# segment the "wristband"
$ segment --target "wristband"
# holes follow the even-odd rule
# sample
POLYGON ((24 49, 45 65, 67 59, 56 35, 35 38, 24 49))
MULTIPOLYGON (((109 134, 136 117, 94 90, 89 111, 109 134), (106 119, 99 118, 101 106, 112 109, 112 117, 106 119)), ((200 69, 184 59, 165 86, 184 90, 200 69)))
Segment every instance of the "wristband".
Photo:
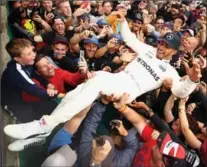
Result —
POLYGON ((125 105, 124 105, 118 110, 120 113, 124 113, 127 107, 126 103, 125 105))

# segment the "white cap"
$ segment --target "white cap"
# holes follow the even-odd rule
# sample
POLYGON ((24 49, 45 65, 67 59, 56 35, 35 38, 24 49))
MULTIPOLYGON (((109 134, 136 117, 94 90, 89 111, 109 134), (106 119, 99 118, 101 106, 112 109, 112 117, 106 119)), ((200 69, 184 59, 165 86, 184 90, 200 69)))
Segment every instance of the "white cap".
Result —
POLYGON ((191 29, 186 29, 184 30, 183 31, 183 32, 187 32, 186 31, 190 33, 191 36, 194 36, 195 35, 193 30, 191 29))

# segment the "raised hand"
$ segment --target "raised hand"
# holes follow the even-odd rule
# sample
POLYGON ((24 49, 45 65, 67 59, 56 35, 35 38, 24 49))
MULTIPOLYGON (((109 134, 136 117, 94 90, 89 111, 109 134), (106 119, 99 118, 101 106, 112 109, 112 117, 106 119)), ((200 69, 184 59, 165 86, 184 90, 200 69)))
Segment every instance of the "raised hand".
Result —
POLYGON ((179 104, 179 108, 178 106, 179 110, 185 110, 185 106, 188 99, 188 97, 180 99, 179 104))
POLYGON ((80 34, 81 39, 85 39, 89 38, 89 36, 93 33, 91 31, 87 30, 86 30, 81 33, 80 34))
POLYGON ((80 59, 78 63, 79 70, 82 75, 86 75, 88 70, 88 66, 86 61, 84 57, 82 56, 80 56, 80 59))
POLYGON ((138 109, 145 109, 147 112, 150 108, 143 102, 140 102, 134 101, 130 104, 128 104, 132 107, 134 107, 138 109))
POLYGON ((127 53, 122 53, 120 57, 120 60, 124 62, 130 63, 131 62, 135 59, 136 59, 137 55, 136 53, 131 53, 125 52, 127 53))
POLYGON ((45 11, 44 16, 45 20, 48 22, 52 20, 55 16, 53 13, 46 14, 48 13, 45 11))
POLYGON ((144 15, 143 20, 144 24, 150 24, 152 22, 153 18, 153 16, 151 15, 144 15))
POLYGON ((113 38, 109 40, 107 44, 107 48, 109 49, 114 48, 117 42, 117 39, 113 38))
POLYGON ((117 20, 121 22, 124 22, 126 20, 124 14, 121 12, 115 11, 110 14, 113 15, 117 16, 117 20))
POLYGON ((40 15, 36 14, 32 17, 32 20, 37 21, 35 22, 41 23, 42 21, 42 17, 41 19, 40 15))
POLYGON ((109 101, 113 102, 114 107, 118 110, 119 110, 125 105, 128 103, 129 95, 130 94, 124 93, 121 97, 117 97, 113 94, 106 96, 108 95, 104 95, 101 91, 100 94, 101 95, 107 97, 105 99, 109 101))
POLYGON ((98 145, 95 140, 93 140, 92 145, 92 154, 91 161, 96 164, 101 164, 105 159, 111 150, 112 146, 111 148, 111 145, 108 140, 106 140, 104 145, 102 146, 98 146, 98 145))
POLYGON ((144 43, 145 41, 145 37, 143 31, 141 29, 136 32, 136 36, 138 40, 144 43))
POLYGON ((81 8, 79 8, 73 13, 74 14, 72 15, 77 17, 83 15, 85 13, 87 13, 87 9, 85 8, 79 7, 81 8))
POLYGON ((117 129, 120 135, 123 136, 127 136, 128 134, 128 133, 124 126, 123 125, 122 121, 118 120, 112 120, 110 123, 111 128, 113 129, 117 129))
POLYGON ((201 68, 198 62, 195 62, 193 59, 192 65, 193 63, 193 67, 191 69, 188 64, 189 63, 183 62, 183 64, 185 67, 186 72, 189 77, 191 80, 191 81, 196 82, 198 82, 202 76, 201 73, 201 68))

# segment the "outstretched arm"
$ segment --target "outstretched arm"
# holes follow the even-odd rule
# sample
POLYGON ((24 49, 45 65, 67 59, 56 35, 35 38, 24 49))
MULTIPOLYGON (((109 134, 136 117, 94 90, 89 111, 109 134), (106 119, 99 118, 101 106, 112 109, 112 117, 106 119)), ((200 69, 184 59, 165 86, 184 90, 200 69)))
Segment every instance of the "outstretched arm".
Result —
POLYGON ((181 127, 182 132, 185 137, 185 138, 189 144, 192 148, 196 149, 200 148, 202 144, 193 133, 190 129, 185 110, 185 107, 186 99, 181 99, 179 103, 179 116, 181 127))
POLYGON ((149 45, 146 44, 142 42, 137 39, 135 34, 133 34, 129 28, 128 24, 126 20, 125 19, 122 23, 121 21, 121 34, 124 39, 125 43, 134 51, 139 54, 145 52, 152 51, 153 53, 157 50, 155 49, 149 45))
POLYGON ((165 105, 164 110, 164 114, 166 122, 169 123, 172 121, 173 121, 174 117, 172 113, 172 111, 174 104, 175 98, 173 94, 168 98, 168 99, 165 105))
POLYGON ((171 71, 171 75, 173 75, 173 80, 172 89, 171 89, 173 94, 177 97, 182 98, 186 97, 194 91, 202 75, 201 74, 201 70, 200 66, 197 62, 193 62, 193 67, 191 68, 188 67, 190 66, 186 63, 184 63, 185 68, 188 76, 186 80, 181 79, 177 72, 176 72, 174 68, 173 69, 172 67, 173 71, 171 71))

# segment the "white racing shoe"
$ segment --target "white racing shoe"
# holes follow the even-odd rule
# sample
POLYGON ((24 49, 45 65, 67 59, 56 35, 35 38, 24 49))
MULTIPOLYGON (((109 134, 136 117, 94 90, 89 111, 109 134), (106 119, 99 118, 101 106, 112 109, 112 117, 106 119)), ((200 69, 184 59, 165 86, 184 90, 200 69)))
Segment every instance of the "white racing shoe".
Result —
POLYGON ((9 136, 16 139, 21 139, 32 138, 37 137, 41 135, 41 136, 46 134, 51 133, 51 132, 55 126, 51 127, 48 125, 44 119, 45 118, 43 118, 38 121, 37 120, 29 123, 16 124, 8 125, 4 127, 4 133, 9 136))
POLYGON ((37 137, 35 138, 28 139, 22 140, 18 140, 10 144, 8 147, 9 150, 14 152, 21 151, 29 147, 32 147, 42 145, 45 143, 46 139, 45 137, 37 137))

